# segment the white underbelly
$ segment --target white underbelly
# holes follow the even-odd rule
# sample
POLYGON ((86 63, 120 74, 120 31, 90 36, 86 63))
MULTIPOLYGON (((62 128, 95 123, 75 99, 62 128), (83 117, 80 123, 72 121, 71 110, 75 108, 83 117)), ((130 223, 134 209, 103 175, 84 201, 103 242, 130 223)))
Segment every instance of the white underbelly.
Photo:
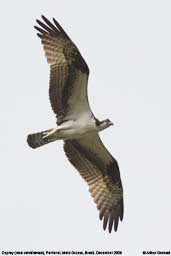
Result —
POLYGON ((90 122, 86 123, 84 121, 80 120, 81 121, 74 121, 68 125, 68 128, 67 125, 65 129, 60 129, 58 134, 60 138, 65 140, 66 139, 75 139, 80 138, 89 133, 95 132, 99 132, 97 130, 97 128, 94 122, 90 122))

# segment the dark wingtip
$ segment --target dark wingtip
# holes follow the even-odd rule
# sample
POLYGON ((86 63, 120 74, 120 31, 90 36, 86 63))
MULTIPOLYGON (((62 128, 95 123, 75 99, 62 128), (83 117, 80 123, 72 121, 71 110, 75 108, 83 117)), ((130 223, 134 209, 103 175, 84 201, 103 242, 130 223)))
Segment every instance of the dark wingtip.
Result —
POLYGON ((104 216, 103 224, 103 228, 105 231, 107 226, 108 220, 108 216, 104 216))
POLYGON ((42 39, 42 34, 38 33, 37 32, 37 36, 42 39))
POLYGON ((41 17, 45 23, 49 25, 49 26, 53 25, 52 26, 54 25, 43 15, 41 15, 41 17))
POLYGON ((115 220, 114 227, 115 233, 117 231, 119 218, 118 216, 115 220))
MULTIPOLYGON (((48 33, 52 36, 58 36, 60 32, 61 33, 67 38, 70 39, 69 37, 62 27, 54 17, 52 18, 54 23, 54 24, 50 21, 42 14, 41 17, 44 22, 43 22, 38 19, 36 19, 37 24, 41 27, 35 26, 33 27, 41 33, 44 34, 48 33)), ((41 38, 39 33, 38 37, 39 36, 41 38)))
POLYGON ((59 30, 61 32, 66 36, 66 38, 70 39, 66 32, 65 31, 56 19, 53 17, 53 21, 56 26, 59 30))
POLYGON ((124 203, 122 199, 121 205, 121 209, 120 220, 122 221, 123 220, 124 212, 124 203))
POLYGON ((43 20, 47 19, 42 13, 41 17, 43 20))
POLYGON ((38 26, 34 26, 35 29, 39 32, 43 34, 46 34, 47 32, 39 27, 38 26))
POLYGON ((64 31, 58 21, 53 17, 54 18, 52 18, 54 23, 59 30, 64 32, 64 31))
POLYGON ((52 18, 54 23, 59 24, 55 18, 53 16, 52 18))
POLYGON ((58 36, 59 32, 58 28, 53 24, 43 15, 41 15, 41 17, 43 21, 44 22, 40 21, 42 20, 36 19, 37 24, 41 27, 35 26, 34 27, 34 28, 44 35, 45 34, 49 33, 52 36, 58 36))

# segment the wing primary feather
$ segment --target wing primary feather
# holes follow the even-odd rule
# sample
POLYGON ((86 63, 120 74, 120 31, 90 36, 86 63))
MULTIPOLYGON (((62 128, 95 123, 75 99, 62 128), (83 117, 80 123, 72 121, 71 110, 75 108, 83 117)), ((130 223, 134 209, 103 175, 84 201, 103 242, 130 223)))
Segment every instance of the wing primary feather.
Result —
POLYGON ((43 34, 37 33, 37 36, 41 38, 41 40, 43 36, 41 35, 43 34))
POLYGON ((48 26, 54 30, 59 33, 59 30, 56 28, 58 27, 56 27, 43 15, 41 15, 42 19, 45 21, 48 26))
POLYGON ((114 212, 112 212, 109 219, 109 226, 108 227, 109 233, 111 233, 114 221, 114 212))
POLYGON ((123 199, 121 203, 121 207, 120 212, 121 210, 120 217, 121 222, 123 220, 124 210, 123 199))
POLYGON ((103 228, 105 231, 108 221, 108 219, 109 217, 107 213, 104 217, 103 224, 103 228))
POLYGON ((61 26, 56 20, 54 17, 53 20, 57 28, 62 32, 63 32, 64 35, 69 39, 70 39, 66 32, 64 30, 61 26))
POLYGON ((99 216, 100 220, 102 220, 104 216, 106 209, 107 208, 102 208, 102 210, 100 210, 99 216))
POLYGON ((39 31, 39 32, 43 34, 47 34, 47 31, 46 31, 39 27, 35 26, 34 27, 35 29, 39 31))
POLYGON ((114 225, 114 230, 117 231, 119 218, 120 217, 116 217, 114 225))
POLYGON ((53 33, 54 35, 54 31, 46 25, 37 19, 36 22, 44 29, 51 34, 53 33))

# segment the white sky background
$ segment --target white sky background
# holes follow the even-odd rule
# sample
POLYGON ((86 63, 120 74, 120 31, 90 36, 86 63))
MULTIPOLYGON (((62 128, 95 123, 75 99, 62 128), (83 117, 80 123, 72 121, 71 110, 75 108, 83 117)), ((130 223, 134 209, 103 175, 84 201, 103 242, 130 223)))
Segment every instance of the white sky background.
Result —
POLYGON ((54 1, 43 0, 29 1, 8 1, 1 3, 0 13, 1 35, 0 59, 1 63, 0 126, 1 157, 0 186, 0 249, 48 249, 55 250, 59 249, 80 250, 122 250, 124 255, 141 255, 142 250, 170 250, 171 224, 171 205, 170 201, 171 189, 170 183, 171 177, 171 160, 170 156, 171 142, 171 1, 116 1, 112 0, 104 1, 93 0, 79 1, 58 0, 54 1), (55 119, 48 100, 48 92, 49 70, 40 41, 33 28, 36 18, 40 18, 41 13, 49 18, 54 17, 58 20, 78 47, 90 67, 89 92, 89 100, 94 113, 100 119, 109 118, 116 124, 101 135, 105 144, 118 161, 120 165, 121 175, 124 188, 125 214, 123 222, 119 223, 118 232, 110 234, 103 231, 96 207, 88 191, 88 187, 76 171, 67 160, 62 149, 62 142, 56 142, 36 150, 29 148, 26 142, 26 134, 47 129, 55 126, 55 119))

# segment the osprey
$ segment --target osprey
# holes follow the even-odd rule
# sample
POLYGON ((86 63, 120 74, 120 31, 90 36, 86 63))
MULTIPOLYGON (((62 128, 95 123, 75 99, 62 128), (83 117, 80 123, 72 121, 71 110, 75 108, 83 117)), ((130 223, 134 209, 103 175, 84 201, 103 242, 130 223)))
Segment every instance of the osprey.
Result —
POLYGON ((99 211, 99 217, 103 222, 103 227, 104 231, 108 226, 108 231, 117 230, 119 219, 122 221, 123 217, 123 192, 118 163, 106 149, 99 136, 99 132, 111 126, 112 122, 108 119, 100 121, 95 117, 90 108, 87 95, 87 88, 89 72, 89 68, 80 53, 78 49, 57 21, 53 17, 53 23, 49 21, 46 17, 42 16, 43 21, 36 20, 39 26, 34 27, 40 33, 36 34, 41 38, 47 60, 50 66, 50 77, 49 96, 52 108, 57 118, 57 127, 41 132, 28 135, 27 140, 30 147, 35 148, 57 140, 64 140, 64 152, 71 163, 78 171, 83 178, 89 185, 89 190, 99 211))

